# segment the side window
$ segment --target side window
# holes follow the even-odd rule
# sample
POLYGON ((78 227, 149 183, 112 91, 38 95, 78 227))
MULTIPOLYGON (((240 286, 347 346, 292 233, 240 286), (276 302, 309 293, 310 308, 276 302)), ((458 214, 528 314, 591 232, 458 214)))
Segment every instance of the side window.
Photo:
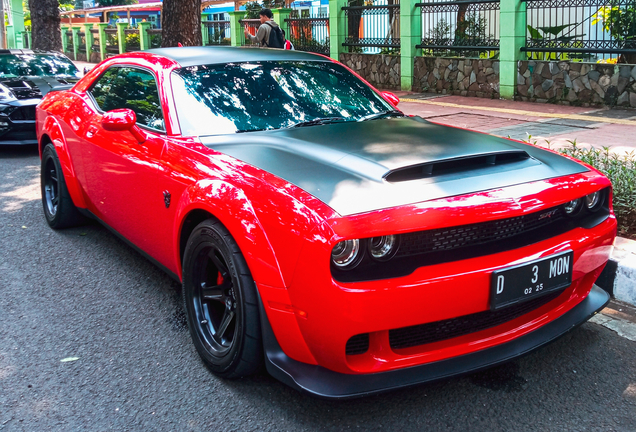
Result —
POLYGON ((105 72, 93 86, 90 92, 101 110, 105 112, 115 109, 124 108, 132 109, 136 115, 138 124, 162 131, 165 130, 163 117, 155 78, 151 73, 140 69, 128 67, 113 67, 105 72))

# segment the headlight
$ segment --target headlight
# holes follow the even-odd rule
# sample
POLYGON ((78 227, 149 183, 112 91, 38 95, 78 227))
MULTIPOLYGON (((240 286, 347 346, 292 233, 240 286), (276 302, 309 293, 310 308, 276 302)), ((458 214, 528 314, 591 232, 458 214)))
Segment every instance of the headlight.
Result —
POLYGON ((9 102, 16 101, 17 99, 11 90, 11 89, 6 86, 7 85, 0 84, 0 101, 3 102, 9 102))
POLYGON ((595 211, 597 210, 601 207, 602 203, 602 195, 600 191, 599 191, 589 194, 585 197, 585 203, 587 208, 591 211, 595 211))
POLYGON ((580 199, 576 199, 569 202, 565 203, 563 208, 566 214, 570 216, 575 214, 579 207, 579 205, 581 201, 580 199))
POLYGON ((343 269, 355 267, 359 261, 358 259, 360 255, 360 241, 357 239, 352 239, 339 242, 334 247, 332 251, 332 262, 338 267, 343 269))
POLYGON ((369 251, 372 257, 376 259, 381 261, 390 259, 394 254, 397 250, 397 237, 393 235, 386 235, 388 236, 374 237, 369 240, 369 251))

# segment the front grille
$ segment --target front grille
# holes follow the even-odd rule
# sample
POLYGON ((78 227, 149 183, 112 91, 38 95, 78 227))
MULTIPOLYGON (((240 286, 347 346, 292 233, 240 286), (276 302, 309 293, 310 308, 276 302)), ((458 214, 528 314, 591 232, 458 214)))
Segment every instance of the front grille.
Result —
POLYGON ((495 311, 486 311, 446 320, 390 330, 389 335, 391 349, 403 349, 448 339, 476 332, 494 327, 517 318, 538 308, 557 298, 564 290, 560 290, 535 299, 495 311))
POLYGON ((20 107, 13 111, 10 115, 11 120, 28 120, 35 121, 35 115, 36 111, 35 106, 23 106, 25 107, 20 107))
POLYGON ((359 334, 352 337, 347 341, 346 348, 346 355, 351 355, 362 354, 368 351, 369 345, 369 336, 368 332, 363 334, 359 334))
POLYGON ((400 245, 397 256, 406 256, 427 253, 453 250, 461 248, 474 247, 488 243, 504 241, 510 238, 551 225, 558 225, 564 217, 557 207, 543 211, 506 219, 468 225, 403 234, 400 238, 400 245))

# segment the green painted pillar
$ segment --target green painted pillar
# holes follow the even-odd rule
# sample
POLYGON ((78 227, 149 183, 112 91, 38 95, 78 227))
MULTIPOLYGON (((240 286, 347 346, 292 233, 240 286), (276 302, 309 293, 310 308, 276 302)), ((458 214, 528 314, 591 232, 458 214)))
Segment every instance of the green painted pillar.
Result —
POLYGON ((81 29, 81 27, 77 26, 71 28, 72 35, 73 49, 74 60, 78 60, 79 47, 80 43, 80 38, 79 33, 81 29))
POLYGON ((516 92, 518 61, 523 59, 524 56, 520 49, 525 46, 526 38, 526 2, 519 0, 501 0, 500 5, 500 95, 501 99, 513 99, 516 92))
POLYGON ((140 50, 146 50, 150 49, 150 37, 147 32, 151 27, 151 22, 140 22, 138 26, 139 33, 140 39, 140 50))
POLYGON ((14 48, 19 49, 23 49, 22 35, 25 30, 24 21, 23 0, 10 0, 10 12, 12 16, 13 36, 14 44, 14 48))
POLYGON ((422 17, 421 8, 414 6, 419 0, 400 0, 400 58, 401 90, 411 91, 413 86, 414 64, 415 56, 421 55, 421 49, 417 49, 416 45, 421 44, 422 40, 422 17))
POLYGON ((231 36, 231 46, 241 46, 242 36, 243 31, 239 21, 246 15, 246 11, 229 11, 230 18, 231 36))
POLYGON ((97 26, 98 26, 98 30, 100 50, 100 56, 102 61, 106 58, 106 54, 107 38, 105 31, 105 30, 109 25, 109 23, 98 23, 97 26))
POLYGON ((91 61, 91 57, 92 47, 94 41, 93 34, 90 30, 94 27, 92 23, 84 23, 83 25, 84 29, 86 45, 85 47, 87 63, 91 61))
POLYGON ((128 28, 129 23, 123 22, 118 22, 117 24, 116 22, 119 50, 119 54, 125 53, 126 51, 126 36, 125 29, 128 28))
POLYGON ((14 49, 16 48, 15 39, 15 33, 14 26, 12 25, 8 25, 4 28, 6 28, 6 32, 7 48, 10 49, 14 49))
POLYGON ((345 14, 342 8, 348 5, 348 0, 329 0, 329 21, 330 43, 330 56, 331 58, 339 61, 339 54, 344 51, 344 47, 342 46, 347 36, 347 22, 345 14))
POLYGON ((274 21, 285 31, 286 38, 289 38, 288 24, 284 21, 288 19, 292 10, 291 8, 280 8, 278 9, 272 9, 273 17, 274 21))
POLYGON ((29 48, 32 49, 32 35, 31 31, 27 31, 26 34, 28 45, 29 48))
POLYGON ((204 22, 204 20, 203 19, 201 24, 202 38, 202 45, 205 46, 209 45, 209 34, 208 29, 204 22))
POLYGON ((68 42, 66 34, 68 28, 64 26, 61 26, 62 47, 62 52, 66 54, 68 46, 67 42, 68 42))

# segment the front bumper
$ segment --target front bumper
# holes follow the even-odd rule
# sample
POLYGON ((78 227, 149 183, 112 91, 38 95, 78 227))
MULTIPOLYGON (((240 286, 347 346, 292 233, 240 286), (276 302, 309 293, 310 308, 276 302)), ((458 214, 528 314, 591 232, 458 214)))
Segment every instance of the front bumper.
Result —
POLYGON ((0 145, 26 145, 37 144, 37 140, 35 122, 35 105, 39 100, 37 101, 17 101, 12 104, 2 104, 0 111, 0 145))
POLYGON ((580 325, 606 306, 610 299, 608 294, 597 286, 593 286, 588 296, 582 301, 560 317, 531 332, 506 343, 461 356, 407 368, 378 373, 362 374, 350 374, 338 373, 317 365, 312 365, 293 360, 284 353, 278 343, 267 318, 262 304, 260 305, 263 337, 267 370, 273 376, 291 387, 318 397, 329 399, 342 399, 358 397, 426 383, 462 374, 470 373, 506 362, 530 352, 555 340, 572 329, 580 325))

